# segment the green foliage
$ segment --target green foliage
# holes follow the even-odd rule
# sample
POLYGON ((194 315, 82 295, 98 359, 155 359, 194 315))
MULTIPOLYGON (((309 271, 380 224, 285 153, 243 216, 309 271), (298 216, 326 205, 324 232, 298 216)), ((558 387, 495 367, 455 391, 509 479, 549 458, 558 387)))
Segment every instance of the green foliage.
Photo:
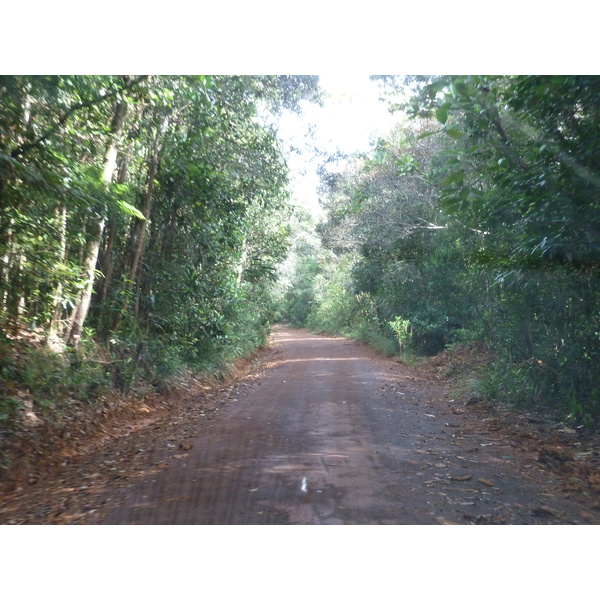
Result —
POLYGON ((412 78, 411 87, 416 91, 405 107, 414 117, 412 124, 393 131, 376 144, 370 156, 357 157, 345 173, 324 174, 323 192, 327 218, 318 228, 325 251, 313 259, 314 269, 299 266, 288 296, 300 302, 302 322, 325 331, 351 332, 360 340, 381 344, 382 339, 402 350, 431 356, 458 341, 482 342, 495 359, 481 378, 488 396, 519 406, 535 407, 572 422, 591 426, 600 422, 599 381, 600 223, 600 138, 595 134, 600 124, 600 78, 593 76, 453 76, 412 78))
POLYGON ((584 76, 518 77, 449 77, 426 82, 412 107, 419 114, 435 112, 447 132, 449 125, 461 129, 463 136, 445 156, 450 172, 440 183, 442 208, 478 234, 477 244, 470 249, 470 273, 484 274, 489 292, 488 308, 478 306, 485 337, 499 358, 489 373, 490 394, 518 404, 527 403, 542 406, 572 420, 590 424, 600 416, 597 394, 597 361, 598 261, 600 226, 597 198, 600 145, 593 131, 597 128, 600 100, 600 78, 584 76))
MULTIPOLYGON (((11 350, 11 356, 24 356, 22 361, 3 363, 4 376, 29 388, 37 403, 51 409, 67 398, 92 399, 109 385, 126 394, 147 382, 164 389, 175 378, 204 369, 215 370, 263 344, 274 313, 272 297, 279 263, 285 258, 289 244, 288 173, 275 132, 264 117, 268 111, 299 110, 303 101, 318 101, 318 78, 305 76, 1 76, 0 91, 0 201, 0 328, 18 340, 21 332, 34 332, 58 348, 56 352, 37 347, 11 350)), ((3 415, 11 412, 7 399, 3 415)))
MULTIPOLYGON (((14 419, 17 412, 21 405, 18 399, 3 392, 0 396, 0 423, 14 419)), ((0 467, 2 464, 1 457, 2 453, 0 451, 0 467)))
POLYGON ((16 391, 13 383, 18 376, 18 367, 16 363, 13 344, 6 338, 0 337, 0 377, 3 383, 0 389, 0 423, 14 418, 17 410, 20 406, 20 403, 16 397, 16 391))
POLYGON ((410 346, 412 335, 412 331, 410 321, 399 316, 398 316, 393 320, 388 322, 388 324, 396 336, 400 350, 401 351, 410 346))
POLYGON ((104 366, 91 356, 75 356, 74 351, 65 356, 45 348, 30 347, 24 354, 19 380, 29 391, 37 406, 48 410, 65 402, 74 400, 89 403, 95 400, 109 388, 110 379, 104 366))

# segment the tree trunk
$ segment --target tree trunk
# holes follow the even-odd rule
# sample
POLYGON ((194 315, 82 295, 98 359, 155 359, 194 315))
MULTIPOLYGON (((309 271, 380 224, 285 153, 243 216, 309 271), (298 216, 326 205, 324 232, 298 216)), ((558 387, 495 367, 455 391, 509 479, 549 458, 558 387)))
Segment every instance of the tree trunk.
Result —
POLYGON ((104 248, 104 253, 101 267, 101 271, 104 277, 101 282, 97 298, 97 303, 101 308, 105 301, 106 301, 112 280, 113 268, 113 252, 114 242, 116 238, 117 230, 117 223, 115 219, 110 219, 106 241, 104 248))
POLYGON ((106 220, 102 219, 95 224, 95 230, 92 234, 92 238, 88 246, 87 256, 83 266, 87 281, 85 287, 79 295, 77 303, 72 315, 67 341, 68 345, 76 347, 78 345, 83 327, 90 305, 95 277, 96 265, 103 232, 106 220))
POLYGON ((8 310, 8 299, 10 287, 9 281, 10 279, 11 257, 11 253, 10 249, 12 244, 12 218, 0 232, 0 247, 4 247, 4 254, 0 260, 0 288, 1 292, 0 303, 0 312, 6 314, 8 310))
MULTIPOLYGON (((103 215, 92 227, 92 232, 84 264, 84 270, 86 274, 86 284, 79 297, 71 318, 71 322, 67 339, 67 343, 73 347, 78 345, 90 305, 94 285, 96 268, 102 237, 106 221, 103 215)), ((106 186, 111 183, 117 166, 117 152, 127 113, 127 105, 124 101, 116 105, 111 125, 111 134, 105 151, 104 160, 103 179, 106 186)))
MULTIPOLYGON (((121 323, 123 315, 127 309, 127 299, 128 293, 131 289, 136 277, 140 261, 143 254, 145 239, 152 202, 152 198, 154 187, 154 182, 158 168, 161 143, 164 132, 168 124, 168 119, 165 119, 163 123, 157 130, 153 147, 153 151, 148 170, 148 179, 142 208, 141 209, 144 219, 137 220, 134 224, 132 238, 132 248, 127 280, 125 282, 123 291, 125 300, 123 302, 121 309, 117 315, 113 324, 112 330, 116 331, 121 323)), ((139 304, 139 298, 135 298, 135 313, 137 316, 139 304)), ((139 286, 137 286, 136 296, 139 296, 139 286)))
MULTIPOLYGON (((62 302, 63 286, 60 280, 54 292, 55 303, 49 331, 49 338, 53 343, 62 338, 63 333, 62 328, 62 319, 63 313, 62 302)), ((63 265, 66 258, 66 254, 67 244, 66 240, 67 236, 67 210, 65 205, 62 204, 56 208, 55 216, 55 220, 58 226, 59 236, 59 252, 58 263, 63 265)))
POLYGON ((144 216, 144 220, 137 220, 135 224, 134 243, 129 272, 129 280, 134 281, 136 276, 143 250, 152 201, 152 196, 154 188, 154 183, 158 166, 159 158, 161 135, 162 131, 158 130, 154 144, 153 155, 150 163, 148 175, 148 181, 141 212, 144 216))
POLYGON ((10 285, 7 291, 6 311, 8 328, 12 331, 12 335, 16 337, 20 333, 25 305, 25 299, 23 293, 22 275, 26 261, 26 257, 20 252, 11 251, 9 257, 9 263, 10 269, 8 276, 10 285))
MULTIPOLYGON (((112 285, 114 268, 114 243, 116 239, 118 231, 118 226, 116 218, 110 218, 108 224, 108 232, 106 238, 103 255, 101 270, 104 276, 100 283, 97 295, 94 299, 94 304, 97 304, 99 313, 101 317, 106 315, 103 309, 103 307, 108 297, 112 285)), ((120 184, 125 184, 132 155, 134 146, 133 138, 129 143, 126 150, 121 156, 118 167, 116 181, 120 184)), ((136 127, 141 118, 145 108, 145 104, 143 100, 138 104, 137 111, 132 127, 136 127)), ((110 321, 110 317, 103 319, 103 334, 109 329, 110 321)))
MULTIPOLYGON (((15 336, 20 328, 20 322, 24 307, 25 299, 21 294, 22 290, 20 282, 25 258, 21 252, 15 248, 15 242, 13 234, 14 220, 12 216, 7 218, 7 223, 0 223, 0 245, 4 247, 4 254, 0 260, 0 288, 2 292, 0 300, 0 312, 4 312, 7 322, 11 324, 15 336)), ((15 133, 16 143, 24 143, 25 134, 31 125, 31 106, 32 100, 29 93, 31 85, 26 84, 21 106, 22 110, 21 129, 15 133)), ((5 186, 6 182, 3 177, 0 181, 0 210, 6 206, 5 201, 5 186)), ((19 203, 12 207, 18 212, 19 203)), ((12 171, 12 165, 8 168, 12 171)))

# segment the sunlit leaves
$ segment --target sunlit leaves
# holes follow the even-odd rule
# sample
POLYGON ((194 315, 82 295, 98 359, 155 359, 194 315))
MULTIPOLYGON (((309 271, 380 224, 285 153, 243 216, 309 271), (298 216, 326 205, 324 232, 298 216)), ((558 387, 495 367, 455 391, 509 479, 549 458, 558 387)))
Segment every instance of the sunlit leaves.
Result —
POLYGON ((143 220, 146 219, 139 209, 125 201, 126 200, 117 199, 116 202, 117 206, 126 214, 143 220))
MULTIPOLYGON (((152 323, 172 319, 171 331, 198 327, 207 315, 226 314, 217 305, 237 306, 244 279, 260 285, 273 278, 274 266, 287 249, 287 231, 281 228, 279 212, 285 208, 286 169, 272 131, 263 128, 256 119, 257 106, 298 108, 300 100, 316 96, 316 78, 285 76, 197 76, 103 76, 1 77, 0 98, 5 109, 0 118, 0 173, 3 204, 9 207, 0 224, 2 251, 12 257, 27 256, 28 262, 0 274, 4 285, 11 276, 15 293, 33 297, 35 285, 51 290, 60 283, 63 296, 85 281, 74 271, 85 257, 91 237, 108 221, 100 253, 106 301, 96 307, 92 304, 92 315, 110 324, 105 314, 116 309, 124 311, 135 310, 139 318, 152 313, 152 323), (138 281, 131 281, 123 271, 138 233, 135 223, 145 218, 142 208, 148 188, 148 164, 156 148, 160 163, 152 182, 151 213, 148 220, 148 241, 138 281), (102 175, 105 150, 112 135, 115 102, 127 103, 128 110, 121 137, 116 142, 118 183, 107 184, 102 175), (175 327, 177 311, 173 310, 173 291, 178 289, 182 314, 188 315, 175 327), (195 277, 182 276, 180 289, 177 284, 178 265, 189 266, 195 277), (34 264, 55 265, 47 269, 48 279, 34 264), (32 273, 25 289, 20 273, 32 273), (169 299, 160 315, 161 296, 169 299), (40 248, 48 249, 42 261, 40 248), (38 224, 28 232, 27 223, 38 224), (147 304, 146 298, 152 296, 154 304, 147 304)), ((211 330, 216 336, 223 327, 222 322, 211 330)))

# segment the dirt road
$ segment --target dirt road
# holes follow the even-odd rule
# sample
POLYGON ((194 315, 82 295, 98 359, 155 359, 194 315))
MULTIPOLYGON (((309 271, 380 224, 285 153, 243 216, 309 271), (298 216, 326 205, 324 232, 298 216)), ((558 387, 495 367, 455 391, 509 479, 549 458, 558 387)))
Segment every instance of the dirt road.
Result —
POLYGON ((493 426, 481 429, 481 417, 455 398, 444 385, 396 361, 380 357, 367 347, 342 338, 309 335, 306 331, 278 328, 271 337, 276 361, 259 376, 250 377, 212 397, 210 405, 200 402, 183 414, 106 443, 83 458, 68 464, 47 480, 9 495, 0 504, 1 523, 172 524, 474 524, 597 523, 596 498, 579 498, 565 492, 558 477, 538 460, 537 451, 503 437, 493 426))

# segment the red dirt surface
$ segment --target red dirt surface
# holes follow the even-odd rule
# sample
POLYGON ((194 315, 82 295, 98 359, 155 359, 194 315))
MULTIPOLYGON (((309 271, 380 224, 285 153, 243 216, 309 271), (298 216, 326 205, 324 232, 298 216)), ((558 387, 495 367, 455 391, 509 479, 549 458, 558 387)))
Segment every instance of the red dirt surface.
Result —
POLYGON ((147 404, 134 421, 132 411, 123 413, 122 420, 103 425, 105 435, 91 436, 88 445, 66 446, 45 463, 41 457, 31 463, 32 475, 17 482, 17 488, 0 496, 0 524, 600 524, 600 462, 598 439, 570 429, 559 430, 538 417, 499 410, 473 397, 463 397, 446 377, 449 365, 442 357, 414 367, 381 356, 368 347, 342 338, 312 335, 303 330, 276 327, 269 347, 249 370, 223 387, 147 404))

